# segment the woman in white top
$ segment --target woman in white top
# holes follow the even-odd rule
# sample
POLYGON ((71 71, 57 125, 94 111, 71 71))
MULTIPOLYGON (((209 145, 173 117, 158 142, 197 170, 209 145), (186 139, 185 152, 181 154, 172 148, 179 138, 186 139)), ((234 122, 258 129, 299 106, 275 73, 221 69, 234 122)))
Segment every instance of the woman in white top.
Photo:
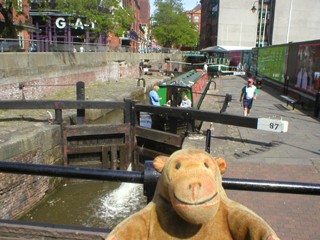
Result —
POLYGON ((191 101, 186 93, 184 96, 184 101, 183 99, 180 105, 180 107, 187 108, 191 108, 191 101))

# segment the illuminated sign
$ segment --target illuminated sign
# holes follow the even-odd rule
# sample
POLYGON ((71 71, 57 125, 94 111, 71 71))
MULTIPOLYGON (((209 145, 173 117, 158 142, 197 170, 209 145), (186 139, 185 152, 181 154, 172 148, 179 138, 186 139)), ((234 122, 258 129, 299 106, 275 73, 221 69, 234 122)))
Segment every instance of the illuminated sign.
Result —
MULTIPOLYGON (((83 30, 86 26, 87 27, 95 28, 95 27, 94 23, 91 23, 91 27, 89 24, 84 24, 81 19, 82 18, 77 18, 75 23, 69 23, 69 25, 75 29, 77 29, 79 28, 83 30)), ((65 28, 67 24, 65 18, 61 17, 60 17, 56 19, 55 23, 57 27, 57 28, 62 29, 64 29, 65 28)))

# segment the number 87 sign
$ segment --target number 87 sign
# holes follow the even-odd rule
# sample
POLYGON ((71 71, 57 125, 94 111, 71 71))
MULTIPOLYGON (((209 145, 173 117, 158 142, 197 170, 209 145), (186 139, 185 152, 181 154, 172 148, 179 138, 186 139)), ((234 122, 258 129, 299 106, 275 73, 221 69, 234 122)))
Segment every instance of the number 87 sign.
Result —
POLYGON ((258 118, 257 129, 262 130, 276 132, 288 132, 288 128, 289 124, 288 121, 274 119, 266 118, 258 118))

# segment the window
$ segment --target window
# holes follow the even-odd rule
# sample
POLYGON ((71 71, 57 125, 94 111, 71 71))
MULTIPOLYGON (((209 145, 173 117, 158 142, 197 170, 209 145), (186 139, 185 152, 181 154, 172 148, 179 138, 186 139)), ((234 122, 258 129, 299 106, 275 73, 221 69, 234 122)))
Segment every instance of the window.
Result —
POLYGON ((199 22, 199 16, 195 16, 194 18, 194 22, 199 22))
POLYGON ((17 11, 22 12, 23 11, 23 7, 22 0, 17 0, 17 11))
POLYGON ((19 45, 21 49, 24 49, 24 41, 23 32, 21 32, 23 31, 19 32, 18 36, 19 40, 19 45))

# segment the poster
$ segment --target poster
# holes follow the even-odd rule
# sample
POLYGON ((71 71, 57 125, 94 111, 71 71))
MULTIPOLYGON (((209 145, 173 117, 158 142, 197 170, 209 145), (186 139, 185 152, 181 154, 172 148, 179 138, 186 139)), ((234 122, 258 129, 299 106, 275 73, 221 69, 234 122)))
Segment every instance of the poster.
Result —
POLYGON ((258 73, 267 77, 275 80, 281 82, 283 82, 286 66, 287 46, 275 46, 277 47, 260 48, 258 54, 258 73))
POLYGON ((296 80, 295 87, 315 94, 319 91, 320 85, 320 43, 315 44, 300 45, 299 48, 297 60, 296 80))

